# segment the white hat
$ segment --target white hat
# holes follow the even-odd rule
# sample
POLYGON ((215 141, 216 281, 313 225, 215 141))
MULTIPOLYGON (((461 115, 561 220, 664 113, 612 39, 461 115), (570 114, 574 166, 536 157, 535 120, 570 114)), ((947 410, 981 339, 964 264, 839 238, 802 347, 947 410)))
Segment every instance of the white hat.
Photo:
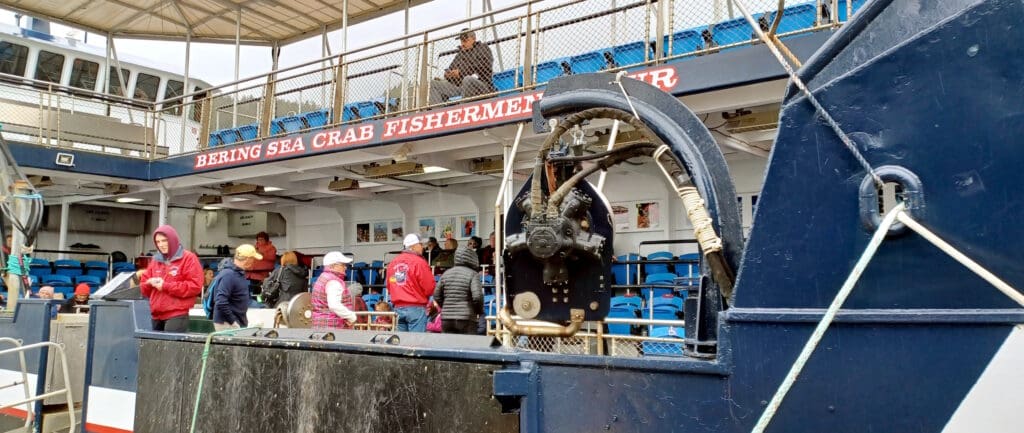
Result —
POLYGON ((333 251, 328 253, 324 256, 323 263, 324 267, 330 266, 339 263, 347 264, 353 262, 353 259, 341 253, 342 252, 333 251))
POLYGON ((403 244, 405 248, 409 248, 417 244, 421 243, 419 236, 415 233, 409 233, 404 239, 403 244))

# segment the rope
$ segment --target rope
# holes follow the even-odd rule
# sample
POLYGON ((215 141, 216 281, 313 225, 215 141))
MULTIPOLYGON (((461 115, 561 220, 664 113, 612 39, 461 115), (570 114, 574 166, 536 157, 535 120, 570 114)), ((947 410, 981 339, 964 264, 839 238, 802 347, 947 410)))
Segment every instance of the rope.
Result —
POLYGON ((207 364, 212 338, 218 335, 229 335, 246 330, 257 329, 252 327, 237 329, 229 329, 210 333, 206 339, 202 355, 202 363, 197 388, 190 428, 189 432, 194 433, 198 416, 198 411, 201 399, 202 391, 205 379, 207 364))
MULTIPOLYGON (((857 161, 872 177, 877 187, 881 188, 884 184, 873 168, 863 156, 849 137, 809 90, 780 52, 777 46, 772 43, 766 43, 767 47, 787 73, 794 84, 801 91, 816 110, 836 134, 847 149, 857 161)), ((732 2, 748 21, 760 39, 769 40, 749 13, 739 0, 732 0, 732 2)))
POLYGON ((831 323, 876 252, 890 228, 897 220, 926 239, 942 251, 990 283, 1015 302, 1024 307, 1024 295, 980 265, 937 236, 906 213, 904 203, 900 203, 886 215, 872 237, 868 245, 801 352, 753 429, 751 433, 763 433, 779 408, 782 402, 831 323))
POLYGON ((718 237, 714 230, 713 221, 710 217, 705 206, 705 202, 695 187, 691 186, 677 188, 677 192, 682 200, 689 219, 693 227, 694 233, 701 250, 706 254, 722 251, 722 242, 720 237, 718 237))
POLYGON ((614 82, 618 85, 628 104, 635 119, 640 119, 640 118, 632 102, 631 98, 626 91, 622 83, 621 78, 626 75, 626 71, 619 71, 616 75, 614 82))

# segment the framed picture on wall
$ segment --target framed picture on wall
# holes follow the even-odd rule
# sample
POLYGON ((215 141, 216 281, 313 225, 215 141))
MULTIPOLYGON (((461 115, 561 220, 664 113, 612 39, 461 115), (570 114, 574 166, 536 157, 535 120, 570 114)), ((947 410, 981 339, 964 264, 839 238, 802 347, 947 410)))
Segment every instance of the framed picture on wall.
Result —
POLYGON ((373 222, 373 243, 380 243, 388 241, 388 222, 373 222))
POLYGON ((418 221, 419 230, 418 232, 421 239, 425 239, 436 236, 436 219, 431 217, 429 218, 420 218, 418 221))
POLYGON ((660 206, 658 202, 641 202, 636 204, 636 224, 635 228, 639 230, 660 228, 660 206))
POLYGON ((462 215, 464 216, 459 216, 458 221, 459 234, 458 238, 469 238, 473 236, 477 236, 477 217, 474 215, 462 215))
POLYGON ((371 240, 370 235, 370 223, 356 223, 356 244, 365 243, 370 243, 371 240))
POLYGON ((392 221, 388 224, 390 231, 390 242, 402 242, 404 238, 404 231, 403 227, 404 225, 402 221, 392 221))
POLYGON ((458 238, 460 233, 458 229, 458 222, 456 217, 452 216, 446 216, 444 217, 438 217, 437 231, 436 236, 438 237, 439 241, 450 238, 458 238))
POLYGON ((664 205, 662 201, 658 200, 645 200, 639 201, 611 203, 613 224, 616 232, 654 231, 663 229, 661 212, 664 205))
POLYGON ((614 229, 616 231, 626 231, 631 229, 630 221, 630 215, 629 208, 622 204, 611 204, 612 209, 614 229))

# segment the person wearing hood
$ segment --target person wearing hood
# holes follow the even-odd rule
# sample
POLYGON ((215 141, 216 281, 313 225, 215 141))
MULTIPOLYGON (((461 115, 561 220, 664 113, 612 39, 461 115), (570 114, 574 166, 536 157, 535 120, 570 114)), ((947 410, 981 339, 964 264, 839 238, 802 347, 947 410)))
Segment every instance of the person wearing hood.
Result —
POLYGON ((280 303, 287 303, 295 296, 308 290, 308 270, 299 261, 295 252, 289 251, 281 256, 280 262, 281 266, 274 270, 263 282, 263 298, 267 305, 272 307, 280 303))
POLYGON ((442 329, 443 333, 476 334, 478 329, 478 317, 483 311, 483 299, 481 279, 477 254, 470 247, 464 246, 456 249, 454 260, 454 266, 442 275, 434 291, 434 300, 441 308, 442 329))
POLYGON ((69 314, 73 313, 88 312, 88 305, 91 289, 87 283, 79 283, 74 290, 74 296, 63 303, 60 308, 60 313, 69 314))
POLYGON ((141 294, 149 299, 153 329, 157 331, 178 332, 186 332, 188 328, 188 313, 195 303, 203 288, 204 277, 201 263, 195 254, 186 250, 181 244, 176 230, 171 225, 162 225, 155 230, 153 237, 157 252, 153 255, 147 268, 138 272, 141 294))

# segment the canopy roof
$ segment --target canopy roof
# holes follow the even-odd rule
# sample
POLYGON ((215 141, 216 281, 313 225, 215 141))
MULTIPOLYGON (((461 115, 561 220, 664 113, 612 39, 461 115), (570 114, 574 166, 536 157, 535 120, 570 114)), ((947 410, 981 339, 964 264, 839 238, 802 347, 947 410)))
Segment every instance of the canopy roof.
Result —
MULTIPOLYGON (((193 41, 234 42, 236 35, 236 20, 241 10, 240 40, 247 44, 269 44, 275 42, 285 44, 320 33, 325 27, 328 31, 341 28, 343 13, 343 1, 348 1, 349 25, 401 10, 408 4, 404 0, 152 0, 0 0, 0 7, 100 34, 110 33, 117 37, 184 40, 190 30, 193 41)), ((424 3, 430 0, 409 0, 408 7, 424 3)))

